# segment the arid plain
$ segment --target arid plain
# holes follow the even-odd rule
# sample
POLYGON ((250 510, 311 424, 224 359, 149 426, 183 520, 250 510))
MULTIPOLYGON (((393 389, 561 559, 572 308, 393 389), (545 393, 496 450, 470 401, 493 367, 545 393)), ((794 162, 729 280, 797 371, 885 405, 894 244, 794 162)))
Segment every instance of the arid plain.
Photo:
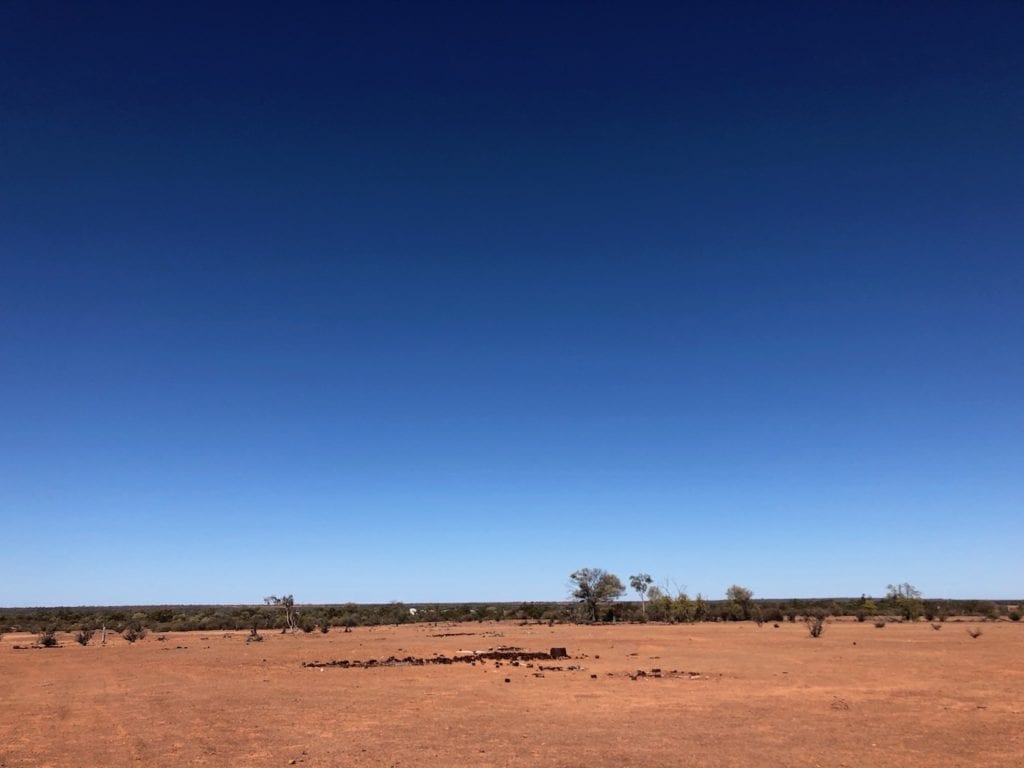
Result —
POLYGON ((13 648, 32 644, 32 635, 7 634, 0 642, 0 768, 87 766, 605 766, 1019 766, 1024 758, 1024 626, 1007 623, 945 623, 938 632, 926 623, 874 625, 832 621, 816 640, 801 623, 583 626, 509 623, 412 625, 293 635, 265 632, 263 642, 247 643, 245 631, 152 634, 131 646, 118 636, 82 647, 60 634, 61 648, 13 648), (565 646, 570 658, 513 665, 508 661, 363 668, 305 667, 304 662, 446 656, 501 647, 538 651, 565 646), (964 630, 971 625, 984 629, 976 640, 964 630))

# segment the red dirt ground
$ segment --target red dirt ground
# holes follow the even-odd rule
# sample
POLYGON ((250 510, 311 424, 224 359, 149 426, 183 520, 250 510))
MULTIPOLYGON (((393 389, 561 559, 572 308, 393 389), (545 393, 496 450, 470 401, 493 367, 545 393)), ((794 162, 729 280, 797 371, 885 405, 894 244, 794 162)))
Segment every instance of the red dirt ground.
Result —
POLYGON ((1024 766, 1024 625, 982 624, 984 635, 971 640, 964 624, 947 623, 937 632, 926 623, 874 625, 830 622, 821 638, 812 640, 801 624, 624 625, 596 627, 497 624, 417 625, 291 636, 267 632, 263 643, 245 644, 246 632, 168 633, 162 642, 153 634, 132 646, 119 638, 82 648, 62 634, 60 649, 14 650, 35 638, 10 633, 0 641, 0 768, 87 766, 457 766, 929 766, 1024 766), (304 669, 302 661, 445 655, 503 645, 539 651, 565 645, 573 659, 541 664, 581 664, 585 670, 557 672, 487 664, 365 669, 304 669), (702 673, 698 676, 629 679, 629 674, 654 668, 702 673))

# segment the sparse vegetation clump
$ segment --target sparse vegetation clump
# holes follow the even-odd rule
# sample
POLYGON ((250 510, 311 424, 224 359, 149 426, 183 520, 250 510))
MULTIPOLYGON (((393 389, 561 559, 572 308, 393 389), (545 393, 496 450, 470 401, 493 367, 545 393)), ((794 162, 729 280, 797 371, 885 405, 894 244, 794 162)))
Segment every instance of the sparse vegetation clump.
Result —
POLYGON ((880 629, 885 627, 887 622, 883 619, 876 619, 874 623, 875 628, 880 629))
POLYGON ((40 633, 38 639, 39 645, 46 648, 59 646, 56 636, 56 631, 52 628, 45 628, 40 633))
POLYGON ((255 642, 261 642, 263 638, 258 631, 259 622, 258 618, 254 616, 251 621, 250 630, 249 634, 246 639, 246 643, 255 642))
POLYGON ((82 646, 87 646, 94 634, 94 630, 92 628, 82 627, 75 636, 75 641, 82 646))
POLYGON ((825 626, 825 618, 824 613, 816 612, 805 617, 805 621, 807 625, 810 637, 817 638, 824 632, 825 626))
POLYGON ((122 633, 122 637, 130 644, 145 638, 147 634, 147 629, 138 622, 131 622, 124 630, 122 633))
POLYGON ((991 621, 998 620, 1000 612, 999 607, 994 601, 982 601, 976 605, 976 611, 984 616, 986 620, 991 621))
POLYGON ((976 639, 982 635, 983 633, 981 629, 973 627, 966 630, 972 639, 976 639))
POLYGON ((678 622, 689 623, 703 620, 707 618, 707 604, 699 593, 694 600, 690 598, 684 589, 676 588, 676 594, 673 598, 666 587, 651 586, 648 591, 648 618, 655 621, 663 621, 674 624, 678 622))
POLYGON ((942 629, 942 624, 940 623, 936 623, 932 622, 931 626, 933 630, 938 631, 942 629))

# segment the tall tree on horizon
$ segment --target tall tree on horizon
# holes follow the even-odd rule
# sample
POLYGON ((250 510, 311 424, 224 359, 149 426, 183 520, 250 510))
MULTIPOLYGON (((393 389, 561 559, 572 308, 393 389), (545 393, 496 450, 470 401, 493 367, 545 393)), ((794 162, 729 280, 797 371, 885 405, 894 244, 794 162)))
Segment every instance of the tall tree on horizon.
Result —
POLYGON ((649 574, 643 573, 630 576, 630 584, 632 588, 639 595, 641 603, 642 616, 646 617, 646 597, 651 584, 653 583, 653 579, 649 574))
POLYGON ((293 596, 289 594, 279 597, 271 595, 264 598, 264 603, 268 605, 279 606, 284 611, 286 623, 286 629, 294 633, 298 628, 297 618, 298 614, 296 610, 293 596))

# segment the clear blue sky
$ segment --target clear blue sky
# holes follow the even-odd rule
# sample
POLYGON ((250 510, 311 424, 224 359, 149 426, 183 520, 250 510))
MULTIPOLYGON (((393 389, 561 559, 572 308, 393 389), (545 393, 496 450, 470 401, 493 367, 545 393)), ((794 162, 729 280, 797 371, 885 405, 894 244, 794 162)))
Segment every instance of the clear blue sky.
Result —
POLYGON ((634 3, 60 4, 33 0, 0 5, 0 605, 259 601, 267 593, 293 592, 299 602, 563 599, 575 567, 602 566, 625 577, 640 569, 717 598, 735 581, 764 596, 881 594, 888 582, 911 581, 928 596, 1021 597, 1024 584, 1024 8, 1015 3, 638 4, 634 3))

